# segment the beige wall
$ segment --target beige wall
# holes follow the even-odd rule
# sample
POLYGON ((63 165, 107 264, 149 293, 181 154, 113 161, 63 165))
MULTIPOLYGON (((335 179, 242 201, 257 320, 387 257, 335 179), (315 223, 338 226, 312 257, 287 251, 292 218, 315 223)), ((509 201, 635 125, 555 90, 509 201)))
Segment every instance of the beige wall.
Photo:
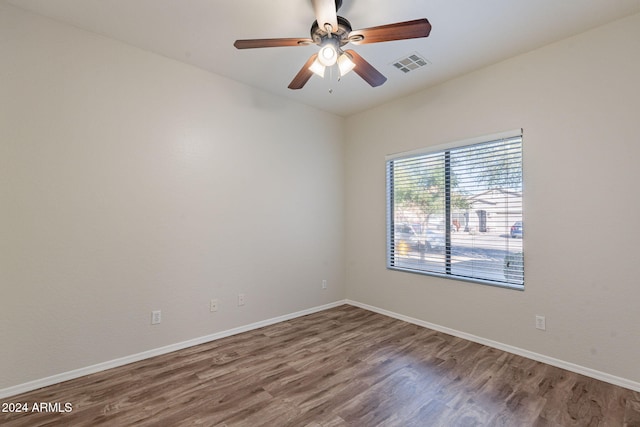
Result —
POLYGON ((0 3, 0 347, 0 389, 344 299, 343 232, 343 120, 168 59, 26 13, 0 3), (162 310, 162 324, 150 326, 151 310, 162 310), (209 299, 219 298, 219 313, 209 313, 209 299), (240 309, 235 301, 239 292, 246 293, 246 305, 240 309), (321 279, 328 280, 328 290, 321 290, 321 279))
POLYGON ((640 180, 638 126, 640 107, 640 14, 458 78, 402 100, 347 118, 346 188, 347 192, 347 298, 452 329, 558 359, 636 382, 640 381, 640 294, 639 229, 636 216, 640 209, 638 184, 640 180), (385 155, 523 127, 524 131, 524 197, 526 290, 522 292, 400 272, 385 270, 385 155), (546 315, 547 331, 543 332, 534 329, 534 315, 546 315))

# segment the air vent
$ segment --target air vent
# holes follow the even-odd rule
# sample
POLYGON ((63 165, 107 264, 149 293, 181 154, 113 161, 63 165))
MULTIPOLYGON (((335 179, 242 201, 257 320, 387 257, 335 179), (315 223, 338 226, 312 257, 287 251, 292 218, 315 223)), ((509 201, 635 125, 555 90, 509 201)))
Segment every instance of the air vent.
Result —
POLYGON ((394 67, 405 73, 408 73, 424 66, 431 63, 423 57, 417 53, 412 53, 407 56, 400 59, 392 63, 394 67))

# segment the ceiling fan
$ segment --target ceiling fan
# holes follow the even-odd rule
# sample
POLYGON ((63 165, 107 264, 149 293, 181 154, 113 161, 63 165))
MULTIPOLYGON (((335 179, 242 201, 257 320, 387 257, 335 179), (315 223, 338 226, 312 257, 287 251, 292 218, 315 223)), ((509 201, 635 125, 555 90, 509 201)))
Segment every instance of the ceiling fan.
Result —
POLYGON ((311 28, 311 38, 281 38, 236 40, 234 46, 238 49, 244 49, 274 47, 318 45, 320 48, 319 52, 312 55, 287 87, 291 89, 302 89, 314 73, 323 77, 326 68, 337 64, 341 77, 353 70, 372 87, 380 86, 388 79, 351 48, 343 51, 342 47, 348 43, 357 45, 364 44, 427 37, 431 30, 431 23, 425 18, 357 30, 353 30, 348 20, 336 14, 342 4, 342 0, 311 0, 313 5, 316 18, 311 28))

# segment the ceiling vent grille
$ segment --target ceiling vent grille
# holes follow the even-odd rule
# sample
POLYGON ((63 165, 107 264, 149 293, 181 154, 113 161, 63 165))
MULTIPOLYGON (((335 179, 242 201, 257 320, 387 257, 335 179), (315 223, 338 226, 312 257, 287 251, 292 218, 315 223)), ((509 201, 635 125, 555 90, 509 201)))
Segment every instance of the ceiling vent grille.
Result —
POLYGON ((417 53, 412 53, 407 56, 400 59, 392 63, 394 67, 405 73, 408 73, 430 64, 430 62, 423 57, 417 53))

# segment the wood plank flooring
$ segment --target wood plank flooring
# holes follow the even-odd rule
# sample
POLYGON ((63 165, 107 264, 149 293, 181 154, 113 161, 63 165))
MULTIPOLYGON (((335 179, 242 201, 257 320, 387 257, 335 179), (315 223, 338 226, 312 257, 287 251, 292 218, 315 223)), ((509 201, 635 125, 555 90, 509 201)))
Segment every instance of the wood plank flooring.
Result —
POLYGON ((0 413, 0 426, 189 426, 303 426, 308 427, 447 426, 640 426, 640 393, 618 387, 508 353, 354 307, 347 305, 52 386, 3 400, 1 404, 28 403, 29 413, 0 413), (33 403, 59 403, 72 403, 72 412, 31 413, 33 403))

